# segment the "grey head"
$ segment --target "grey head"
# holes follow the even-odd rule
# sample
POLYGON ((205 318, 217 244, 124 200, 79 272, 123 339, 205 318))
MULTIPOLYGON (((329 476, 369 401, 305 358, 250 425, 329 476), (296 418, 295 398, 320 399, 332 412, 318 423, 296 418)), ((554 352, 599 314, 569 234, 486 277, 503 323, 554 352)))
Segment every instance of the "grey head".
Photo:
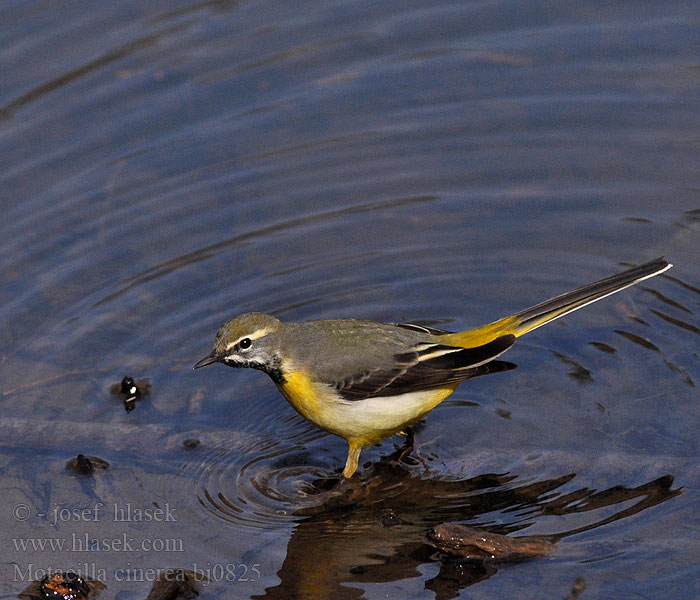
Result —
POLYGON ((283 325, 281 321, 270 315, 259 313, 245 313, 226 322, 217 332, 214 345, 210 354, 195 364, 194 369, 218 362, 234 368, 253 368, 261 370, 269 374, 278 384, 283 380, 281 369, 281 360, 279 356, 279 338, 276 334, 283 325))

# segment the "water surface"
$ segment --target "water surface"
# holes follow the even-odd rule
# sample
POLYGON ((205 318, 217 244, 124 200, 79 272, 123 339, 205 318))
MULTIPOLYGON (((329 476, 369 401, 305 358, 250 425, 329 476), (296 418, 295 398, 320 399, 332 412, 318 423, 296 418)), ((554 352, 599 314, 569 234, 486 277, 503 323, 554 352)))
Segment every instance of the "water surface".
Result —
POLYGON ((577 576, 586 580, 584 597, 685 598, 698 596, 698 406, 700 313, 698 135, 700 92, 697 8, 693 2, 505 3, 260 3, 210 2, 52 4, 7 1, 0 10, 0 208, 0 483, 4 501, 0 597, 11 598, 45 570, 70 569, 104 580, 109 598, 144 598, 157 568, 198 568, 210 578, 202 598, 565 597, 577 576), (242 311, 264 311, 290 321, 334 316, 429 322, 450 330, 476 326, 661 254, 676 264, 672 271, 527 335, 506 356, 518 369, 467 382, 419 427, 415 454, 400 461, 401 436, 364 451, 358 477, 341 490, 330 491, 345 461, 345 442, 319 431, 295 414, 263 374, 215 367, 193 372, 190 366, 208 352, 219 324, 242 311), (495 568, 453 562, 423 542, 429 526, 454 520, 504 533, 558 536, 558 551, 543 559, 495 568), (129 413, 109 388, 129 374, 153 387, 129 413), (102 457, 111 467, 81 480, 66 472, 65 462, 80 453, 102 457), (162 510, 170 519, 138 519, 136 510, 162 510))

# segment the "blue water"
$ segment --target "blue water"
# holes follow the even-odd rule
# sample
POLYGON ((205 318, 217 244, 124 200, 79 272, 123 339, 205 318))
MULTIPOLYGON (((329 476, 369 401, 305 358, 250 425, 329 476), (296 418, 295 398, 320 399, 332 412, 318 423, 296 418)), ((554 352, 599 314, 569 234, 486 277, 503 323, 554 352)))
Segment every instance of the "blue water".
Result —
POLYGON ((504 3, 220 2, 80 3, 5 2, 0 9, 0 328, 0 485, 4 499, 0 597, 13 597, 48 569, 72 569, 105 581, 108 597, 145 598, 153 580, 146 569, 195 568, 210 575, 201 597, 468 598, 565 597, 578 575, 587 581, 583 598, 688 598, 698 596, 698 488, 700 239, 698 11, 695 2, 504 3), (190 367, 208 352, 219 324, 242 311, 264 311, 288 320, 339 317, 426 321, 451 330, 476 326, 661 254, 675 263, 672 271, 529 334, 506 355, 518 369, 465 383, 419 427, 415 458, 398 464, 388 458, 404 441, 398 437, 363 452, 357 486, 350 495, 324 502, 323 483, 336 478, 345 461, 345 442, 317 430, 294 413, 263 374, 215 366, 193 372, 190 367), (520 534, 565 534, 553 556, 483 571, 448 560, 422 540, 427 527, 449 520, 520 534), (29 548, 16 540, 67 540, 84 535, 102 539, 134 538, 126 549, 29 548), (128 374, 153 386, 130 413, 110 388, 128 374), (112 508, 170 506, 176 521, 115 521, 112 508), (63 466, 80 452, 110 461, 109 470, 77 480, 63 466), (74 516, 71 509, 97 510, 98 520, 74 516), (70 519, 51 519, 65 508, 70 519))

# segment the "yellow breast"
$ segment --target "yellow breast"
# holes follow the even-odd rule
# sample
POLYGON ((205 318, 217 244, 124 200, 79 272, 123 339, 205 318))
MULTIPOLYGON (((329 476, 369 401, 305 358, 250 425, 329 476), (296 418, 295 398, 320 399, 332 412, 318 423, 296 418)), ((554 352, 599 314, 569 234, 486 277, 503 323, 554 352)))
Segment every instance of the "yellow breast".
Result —
POLYGON ((303 370, 297 370, 285 374, 283 383, 278 386, 281 392, 292 406, 296 410, 307 419, 317 424, 316 420, 321 413, 323 401, 318 392, 318 385, 313 382, 307 371, 303 370))

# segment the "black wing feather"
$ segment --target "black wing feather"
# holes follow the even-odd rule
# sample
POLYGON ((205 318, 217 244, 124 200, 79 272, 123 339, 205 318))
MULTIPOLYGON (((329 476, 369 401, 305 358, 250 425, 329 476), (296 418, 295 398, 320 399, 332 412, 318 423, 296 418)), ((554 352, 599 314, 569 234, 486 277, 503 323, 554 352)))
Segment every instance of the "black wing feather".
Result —
POLYGON ((336 383, 335 386, 342 398, 352 401, 382 396, 389 396, 436 388, 463 381, 471 377, 512 368, 511 364, 497 361, 487 362, 496 357, 513 345, 516 336, 504 335, 487 344, 473 348, 455 348, 436 344, 397 355, 395 366, 388 369, 371 369, 354 375, 336 383), (425 358, 429 355, 445 351, 434 358, 425 358))

